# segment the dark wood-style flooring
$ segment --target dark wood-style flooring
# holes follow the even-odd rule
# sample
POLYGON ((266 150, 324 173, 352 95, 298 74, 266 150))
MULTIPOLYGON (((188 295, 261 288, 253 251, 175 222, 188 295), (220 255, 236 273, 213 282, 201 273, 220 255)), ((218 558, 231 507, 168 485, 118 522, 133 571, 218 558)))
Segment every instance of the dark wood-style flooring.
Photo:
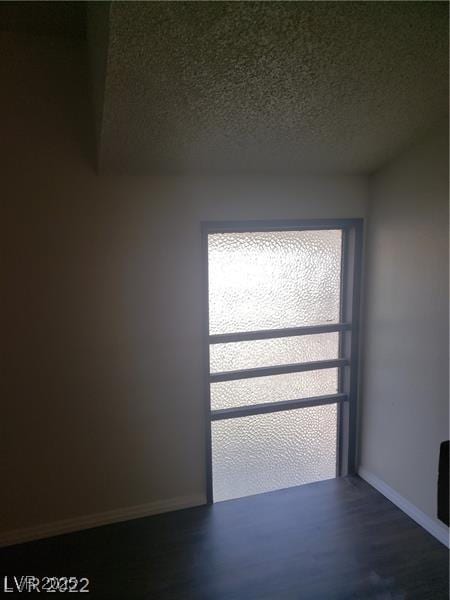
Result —
POLYGON ((448 599, 448 550, 365 482, 355 477, 327 481, 222 503, 175 512, 20 545, 0 550, 0 567, 3 587, 3 575, 70 575, 90 578, 90 598, 118 599, 191 600, 297 600, 308 599, 341 600, 439 600, 448 599))

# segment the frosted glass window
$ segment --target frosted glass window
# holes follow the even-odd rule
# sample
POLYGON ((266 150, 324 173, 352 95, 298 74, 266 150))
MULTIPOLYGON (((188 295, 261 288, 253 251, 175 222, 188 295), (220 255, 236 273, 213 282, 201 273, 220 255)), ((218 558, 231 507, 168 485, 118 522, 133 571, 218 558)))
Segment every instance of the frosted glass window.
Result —
POLYGON ((338 358, 339 333, 324 333, 313 335, 270 339, 210 345, 210 372, 216 372, 304 362, 333 359, 338 358))
POLYGON ((337 408, 335 404, 299 409, 212 422, 213 492, 214 500, 218 501, 241 497, 336 477, 337 408))
POLYGON ((226 233, 208 234, 209 300, 210 334, 293 327, 339 321, 341 254, 342 230, 316 230, 312 231, 279 231, 226 233))
POLYGON ((338 389, 338 368, 328 369, 268 376, 214 383, 210 383, 211 410, 215 410, 264 403, 299 399, 337 393, 338 389))
MULTIPOLYGON (((227 500, 336 477, 338 404, 329 404, 292 408, 292 404, 281 407, 280 402, 338 394, 340 367, 321 369, 314 365, 314 370, 223 381, 210 380, 213 501, 227 500), (254 409, 258 414, 241 417, 238 408, 265 405, 254 409), (219 421, 214 411, 227 410, 219 421)), ((341 301, 341 266, 344 229, 330 229, 324 230, 298 230, 207 233, 209 329, 209 335, 289 329, 305 326, 340 323, 341 301)), ((300 336, 290 334, 282 338, 271 332, 268 339, 209 344, 210 374, 300 364, 339 359, 340 332, 334 331, 300 336)), ((345 261, 352 267, 353 246, 345 244, 349 250, 345 261)))

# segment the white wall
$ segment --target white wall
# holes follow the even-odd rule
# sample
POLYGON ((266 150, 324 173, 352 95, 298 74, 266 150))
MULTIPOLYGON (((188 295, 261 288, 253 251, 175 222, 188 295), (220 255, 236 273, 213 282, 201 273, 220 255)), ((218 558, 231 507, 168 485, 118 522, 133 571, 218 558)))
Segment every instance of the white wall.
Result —
POLYGON ((368 233, 366 245, 366 268, 364 370, 362 397, 360 462, 363 469, 378 478, 436 522, 439 443, 449 438, 448 274, 449 270, 448 157, 448 121, 441 123, 427 136, 379 172, 370 183, 371 196, 368 233))
POLYGON ((202 383, 202 290, 200 220, 336 217, 359 217, 365 214, 368 184, 363 177, 294 178, 118 178, 97 176, 92 169, 89 101, 83 48, 67 42, 0 34, 1 113, 6 117, 2 126, 1 231, 2 280, 1 343, 3 375, 2 379, 0 532, 174 498, 205 497, 204 410, 202 383))

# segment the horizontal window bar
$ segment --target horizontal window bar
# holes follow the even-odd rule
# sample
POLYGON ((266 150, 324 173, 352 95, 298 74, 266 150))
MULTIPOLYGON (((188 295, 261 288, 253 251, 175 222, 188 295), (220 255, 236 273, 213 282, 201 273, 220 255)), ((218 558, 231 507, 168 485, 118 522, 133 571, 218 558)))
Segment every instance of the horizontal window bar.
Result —
POLYGON ((309 371, 347 366, 350 364, 348 359, 330 359, 332 360, 317 361, 268 367, 263 367, 215 373, 210 373, 209 378, 211 383, 259 377, 289 373, 309 371))
POLYGON ((202 230, 208 234, 221 233, 273 231, 282 231, 286 230, 290 231, 299 230, 324 230, 349 229, 358 223, 359 219, 311 219, 307 220, 278 220, 266 221, 256 220, 242 221, 234 222, 236 221, 202 222, 202 230))
POLYGON ((283 411, 306 407, 317 406, 342 402, 348 400, 348 396, 344 393, 331 395, 320 396, 309 398, 270 403, 258 404, 250 406, 223 409, 211 411, 211 421, 221 420, 268 413, 283 411))
POLYGON ((209 336, 209 343, 213 344, 270 339, 317 334, 331 332, 339 332, 351 329, 351 323, 340 323, 330 324, 326 324, 289 328, 256 331, 219 334, 213 334, 209 336))

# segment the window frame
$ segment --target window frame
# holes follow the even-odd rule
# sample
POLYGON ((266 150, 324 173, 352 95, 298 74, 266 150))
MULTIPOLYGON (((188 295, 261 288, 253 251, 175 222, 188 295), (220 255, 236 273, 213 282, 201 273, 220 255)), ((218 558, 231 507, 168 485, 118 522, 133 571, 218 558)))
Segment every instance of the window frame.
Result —
POLYGON ((360 319, 363 236, 363 218, 346 219, 265 220, 237 221, 207 221, 201 223, 203 271, 203 294, 204 310, 203 355, 206 456, 206 490, 207 504, 213 504, 213 489, 211 425, 212 421, 333 403, 337 403, 337 426, 336 477, 356 473, 356 437, 357 421, 360 319), (224 334, 209 334, 208 239, 208 235, 217 233, 280 231, 329 230, 342 230, 340 315, 339 323, 224 334), (269 367, 263 367, 218 373, 210 373, 210 363, 209 348, 211 344, 315 334, 325 332, 339 332, 339 353, 336 359, 269 367), (321 368, 338 368, 338 390, 336 394, 211 411, 210 383, 276 374, 316 370, 321 368))

